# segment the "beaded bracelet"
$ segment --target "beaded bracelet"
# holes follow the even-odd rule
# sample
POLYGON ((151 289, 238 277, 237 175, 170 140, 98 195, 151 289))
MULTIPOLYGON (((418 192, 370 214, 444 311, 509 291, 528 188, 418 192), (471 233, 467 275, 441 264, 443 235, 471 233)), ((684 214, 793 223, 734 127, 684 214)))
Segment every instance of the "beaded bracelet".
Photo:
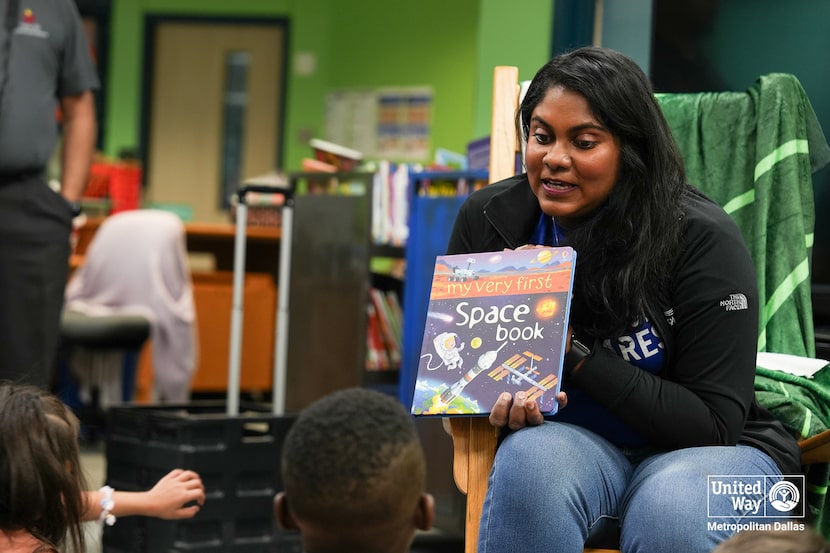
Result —
POLYGON ((111 487, 106 485, 101 488, 98 491, 103 494, 100 504, 102 510, 98 518, 99 522, 105 522, 108 526, 112 526, 116 523, 116 518, 112 511, 114 508, 115 503, 113 498, 113 494, 115 490, 111 487))

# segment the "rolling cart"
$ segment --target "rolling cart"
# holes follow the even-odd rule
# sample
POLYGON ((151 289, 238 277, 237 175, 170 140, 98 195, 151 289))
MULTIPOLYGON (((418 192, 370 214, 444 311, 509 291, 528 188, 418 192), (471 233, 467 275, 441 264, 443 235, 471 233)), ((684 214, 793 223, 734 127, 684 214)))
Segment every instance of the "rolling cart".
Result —
POLYGON ((248 193, 269 194, 278 194, 284 197, 282 212, 282 235, 280 241, 277 306, 276 313, 273 380, 272 385, 272 414, 281 415, 285 412, 286 369, 289 322, 289 300, 294 201, 293 190, 260 185, 247 185, 241 187, 237 193, 236 229, 235 234, 232 308, 227 411, 228 416, 238 415, 239 405, 242 341, 242 327, 244 306, 243 297, 245 269, 246 236, 248 207, 246 199, 248 193))
POLYGON ((107 460, 107 484, 118 490, 131 491, 146 490, 173 468, 186 468, 200 473, 206 489, 206 501, 198 514, 190 520, 168 521, 145 517, 123 517, 113 526, 104 528, 103 553, 168 553, 181 552, 218 553, 267 553, 299 551, 298 540, 279 536, 273 516, 273 497, 282 487, 279 469, 282 442, 295 417, 284 414, 289 285, 294 198, 291 190, 266 186, 250 185, 239 188, 236 221, 228 387, 226 401, 195 401, 187 404, 135 405, 114 406, 108 411, 107 460), (279 266, 278 298, 271 405, 263 403, 240 403, 240 370, 247 215, 246 196, 251 193, 280 194, 284 197, 279 266))

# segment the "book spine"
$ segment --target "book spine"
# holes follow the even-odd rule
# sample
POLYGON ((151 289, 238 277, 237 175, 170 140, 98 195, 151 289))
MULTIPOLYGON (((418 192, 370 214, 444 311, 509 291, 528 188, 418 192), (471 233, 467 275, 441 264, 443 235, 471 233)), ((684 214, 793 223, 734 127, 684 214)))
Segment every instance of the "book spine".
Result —
POLYGON ((366 369, 375 371, 380 370, 388 370, 391 366, 381 333, 376 309, 372 303, 367 303, 367 350, 366 369))
POLYGON ((386 297, 382 291, 374 287, 370 289, 370 297, 375 309, 380 326, 381 331, 391 364, 397 366, 401 360, 401 348, 400 343, 397 339, 392 325, 390 312, 386 301, 386 297))
POLYGON ((387 290, 385 293, 386 302, 389 309, 391 323, 398 344, 402 344, 403 317, 403 313, 400 301, 397 294, 394 290, 387 290))
POLYGON ((404 164, 400 164, 394 173, 392 179, 392 238, 391 243, 396 246, 404 246, 408 238, 408 221, 409 203, 408 199, 409 183, 409 168, 404 164))

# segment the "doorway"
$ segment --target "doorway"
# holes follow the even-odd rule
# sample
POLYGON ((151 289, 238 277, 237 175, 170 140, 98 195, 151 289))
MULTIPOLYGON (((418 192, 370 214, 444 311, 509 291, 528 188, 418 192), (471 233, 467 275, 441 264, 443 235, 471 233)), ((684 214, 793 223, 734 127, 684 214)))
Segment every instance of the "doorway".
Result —
POLYGON ((150 16, 147 21, 141 152, 145 170, 144 197, 148 205, 169 205, 183 207, 195 222, 229 222, 228 199, 241 180, 274 171, 280 164, 287 26, 283 20, 266 20, 158 18, 150 16))

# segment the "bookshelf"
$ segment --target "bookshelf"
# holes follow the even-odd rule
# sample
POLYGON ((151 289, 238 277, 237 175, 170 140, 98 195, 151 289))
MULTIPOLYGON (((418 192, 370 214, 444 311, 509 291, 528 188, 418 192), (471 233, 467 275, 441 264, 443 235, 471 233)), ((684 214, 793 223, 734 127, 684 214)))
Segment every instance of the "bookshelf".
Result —
POLYGON ((300 381, 289 377, 288 388, 292 390, 319 389, 311 380, 325 378, 319 366, 334 363, 317 357, 340 358, 338 364, 351 375, 348 382, 354 381, 355 370, 359 373, 358 383, 398 396, 404 405, 409 405, 419 357, 435 255, 444 254, 456 214, 469 192, 487 182, 487 171, 419 171, 405 166, 407 180, 392 182, 391 174, 397 169, 391 166, 385 170, 390 179, 386 182, 378 178, 384 171, 355 173, 294 173, 289 175, 289 185, 298 191, 295 212, 292 277, 288 367, 310 365, 312 375, 300 381), (397 346, 399 358, 392 359, 383 367, 374 366, 370 350, 371 311, 379 308, 372 301, 372 289, 395 294, 402 312, 397 346), (330 257, 335 243, 346 250, 337 255, 351 259, 348 264, 356 273, 336 286, 333 274, 323 278, 328 262, 303 262, 304 257, 314 258, 320 250, 330 257), (402 263, 406 267, 395 274, 375 269, 378 257, 402 263), (389 219, 384 222, 388 231, 377 234, 378 217, 393 213, 405 217, 404 221, 389 219), (386 204, 378 204, 379 186, 391 187, 385 192, 386 204), (406 226, 406 242, 401 240, 401 224, 406 226), (305 307, 311 303, 317 307, 310 311, 305 307), (327 309, 318 305, 321 301, 328 304, 327 309))
MULTIPOLYGON (((375 271, 371 272, 371 287, 396 294, 402 307, 401 332, 398 345, 400 361, 390 363, 386 369, 365 371, 365 384, 398 396, 405 405, 409 404, 421 343, 431 277, 435 256, 444 253, 455 216, 464 198, 472 191, 487 182, 488 170, 460 171, 418 170, 408 166, 381 163, 375 178, 373 193, 373 236, 372 255, 403 261, 402 274, 392 275, 375 271), (377 243, 386 239, 395 243, 377 243)), ((371 337, 367 337, 367 348, 371 347, 371 337)), ((371 331, 372 324, 367 322, 367 330, 371 331)))
POLYGON ((472 191, 482 186, 487 182, 489 173, 485 168, 475 170, 466 170, 446 171, 438 170, 416 171, 410 172, 410 192, 412 197, 442 197, 451 196, 456 197, 461 196, 465 197, 472 191))
POLYGON ((372 290, 395 294, 399 304, 403 288, 402 272, 399 276, 373 270, 372 260, 382 258, 402 261, 406 255, 403 244, 379 243, 372 235, 372 223, 377 217, 372 204, 373 193, 377 185, 377 172, 340 172, 336 173, 298 172, 288 175, 290 187, 297 190, 295 206, 290 304, 288 367, 308 364, 314 376, 289 378, 288 390, 317 390, 313 378, 326 384, 331 377, 324 374, 320 366, 338 367, 336 379, 343 384, 368 386, 397 396, 399 359, 379 367, 372 362, 369 338, 372 325, 369 308, 378 309, 372 302, 372 290))
POLYGON ((404 305, 401 362, 398 381, 398 396, 403 405, 410 405, 418 366, 435 257, 444 254, 457 213, 469 193, 488 181, 488 174, 486 170, 468 171, 423 171, 410 173, 409 237, 405 256, 406 264, 403 300, 404 305))
POLYGON ((401 309, 404 284, 403 264, 408 229, 407 224, 408 196, 406 166, 380 160, 375 174, 372 191, 372 252, 369 295, 367 299, 367 357, 364 385, 396 396, 399 377, 401 342, 401 309))
POLYGON ((368 296, 371 243, 370 234, 371 206, 370 195, 374 174, 364 172, 317 173, 300 172, 288 174, 289 186, 296 191, 292 238, 291 289, 289 295, 289 321, 287 358, 286 409, 293 412, 333 390, 362 385, 365 371, 366 345, 366 300, 368 296))
MULTIPOLYGON (((371 272, 371 285, 384 290, 400 290, 402 310, 402 328, 400 350, 401 360, 398 368, 382 371, 364 371, 364 385, 396 396, 408 408, 410 404, 419 358, 435 256, 444 253, 459 208, 471 190, 488 181, 487 171, 417 171, 407 167, 405 183, 398 181, 389 192, 388 199, 393 202, 400 198, 400 190, 405 190, 406 208, 388 211, 399 214, 405 213, 406 242, 391 244, 378 241, 373 232, 372 255, 390 257, 405 262, 401 277, 371 272)), ((465 498, 454 485, 452 467, 452 443, 439 418, 416 418, 416 427, 423 444, 429 444, 427 459, 428 488, 436 499, 437 515, 435 526, 446 535, 464 535, 465 498)), ((399 221, 388 221, 392 228, 400 228, 399 221)), ((377 217, 378 203, 373 203, 373 218, 377 217)), ((377 179, 374 186, 382 186, 384 181, 377 179)), ((374 189, 373 194, 377 200, 378 189, 374 189)), ((387 234, 397 240, 400 235, 387 234)))

